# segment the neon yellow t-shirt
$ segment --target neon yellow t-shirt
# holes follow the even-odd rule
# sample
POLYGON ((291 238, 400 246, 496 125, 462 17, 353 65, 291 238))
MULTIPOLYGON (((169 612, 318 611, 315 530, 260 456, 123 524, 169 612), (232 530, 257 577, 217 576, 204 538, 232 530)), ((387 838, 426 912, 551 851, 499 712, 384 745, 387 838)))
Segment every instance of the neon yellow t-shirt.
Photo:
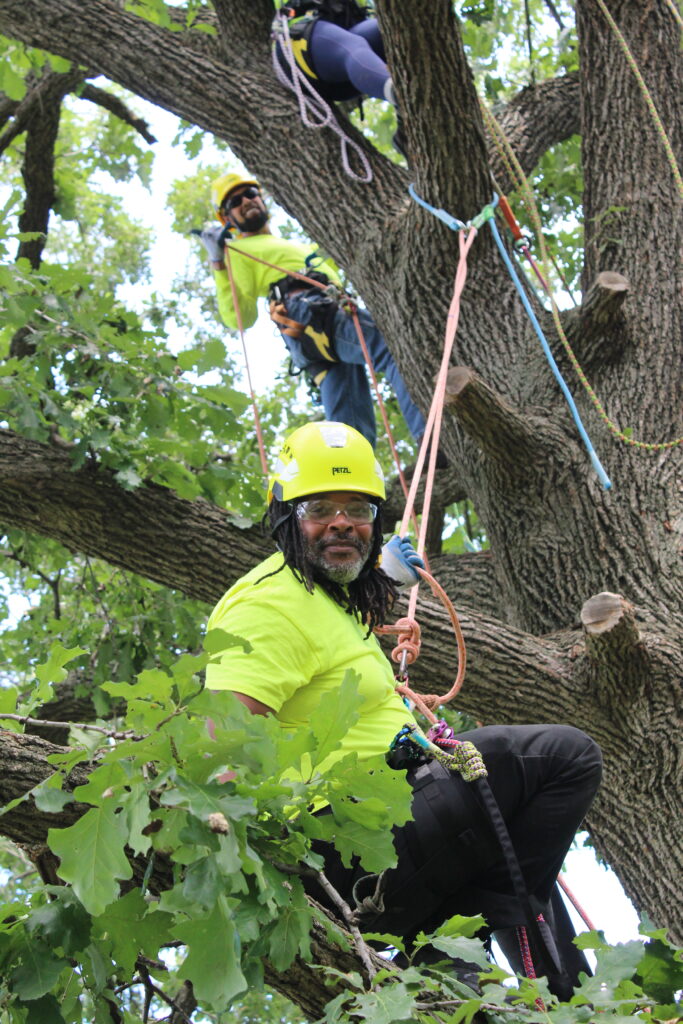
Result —
MULTIPOLYGON (((266 296, 271 285, 291 272, 306 273, 305 264, 306 257, 318 250, 316 245, 282 238, 269 234, 256 234, 238 238, 228 245, 231 266, 243 327, 250 327, 257 319, 257 298, 266 296), (253 254, 282 269, 275 270, 240 252, 253 254)), ((238 326, 230 281, 227 269, 214 270, 219 312, 226 326, 234 328, 238 326)), ((342 286, 335 264, 329 259, 319 264, 316 260, 315 269, 326 274, 335 285, 342 286)))
POLYGON ((234 690, 254 698, 271 707, 283 729, 306 725, 324 694, 339 687, 348 668, 360 676, 359 692, 363 699, 358 722, 349 729, 340 747, 321 767, 325 768, 354 750, 361 760, 386 752, 396 733, 413 717, 395 691, 392 670, 373 633, 366 637, 367 628, 337 605, 319 586, 310 594, 288 567, 268 576, 283 565, 283 557, 279 552, 255 567, 223 596, 209 618, 208 629, 219 628, 247 639, 254 649, 247 655, 239 648, 229 648, 221 661, 207 666, 206 685, 211 690, 234 690))

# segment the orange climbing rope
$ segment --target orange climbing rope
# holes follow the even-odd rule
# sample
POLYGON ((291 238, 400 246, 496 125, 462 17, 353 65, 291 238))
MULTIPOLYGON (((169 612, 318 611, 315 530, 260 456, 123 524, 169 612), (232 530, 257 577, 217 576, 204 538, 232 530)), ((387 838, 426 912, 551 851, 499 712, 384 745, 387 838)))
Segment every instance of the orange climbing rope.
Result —
MULTIPOLYGON (((424 556, 426 533, 433 489, 448 370, 459 319, 461 297, 467 274, 467 256, 477 233, 477 226, 464 224, 459 233, 459 259, 446 326, 443 354, 425 430, 399 532, 401 536, 405 534, 409 520, 414 511, 414 504, 428 448, 431 443, 417 550, 419 555, 424 556)), ((391 656, 399 665, 397 692, 413 703, 432 725, 436 723, 435 708, 451 700, 461 690, 466 668, 466 649, 462 630, 454 606, 441 586, 428 571, 417 568, 417 572, 430 585, 433 594, 439 598, 448 611, 456 637, 458 653, 458 668, 455 680, 448 693, 441 695, 434 694, 420 695, 408 688, 406 666, 413 663, 419 654, 420 644, 420 628, 415 619, 415 613, 419 583, 412 588, 407 616, 399 620, 394 625, 379 627, 378 633, 398 634, 398 643, 391 656)))

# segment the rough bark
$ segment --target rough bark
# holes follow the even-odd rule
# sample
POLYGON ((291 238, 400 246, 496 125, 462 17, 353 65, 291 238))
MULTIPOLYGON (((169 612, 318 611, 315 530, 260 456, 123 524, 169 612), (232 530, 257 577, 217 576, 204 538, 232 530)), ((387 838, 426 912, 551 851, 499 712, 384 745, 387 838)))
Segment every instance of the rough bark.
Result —
MULTIPOLYGON (((471 666, 461 705, 487 721, 571 721, 587 728, 604 747, 606 782, 590 819, 593 835, 638 906, 680 939, 683 935, 680 814, 683 579, 680 556, 683 515, 679 449, 648 453, 614 444, 575 377, 570 378, 577 404, 615 486, 600 490, 562 399, 484 227, 473 245, 453 362, 472 370, 445 416, 441 440, 462 492, 472 499, 490 538, 491 553, 458 575, 471 666), (633 607, 597 636, 590 620, 585 638, 577 623, 586 599, 609 592, 633 607), (487 586, 491 591, 486 617, 476 609, 487 586)), ((58 8, 44 0, 2 0, 0 32, 79 61, 229 142, 236 154, 317 242, 345 267, 382 329, 417 402, 426 410, 431 396, 457 260, 457 239, 443 224, 408 200, 408 174, 376 153, 349 127, 372 161, 374 181, 361 189, 342 172, 335 135, 301 130, 292 98, 274 87, 268 58, 268 0, 216 0, 217 39, 167 32, 104 0, 63 0, 58 8)), ((578 315, 577 350, 586 352, 593 384, 616 424, 648 442, 679 437, 683 379, 683 220, 674 180, 632 72, 594 0, 578 0, 581 72, 564 91, 579 90, 585 188, 585 290, 604 271, 623 275, 631 284, 619 309, 588 295, 578 315)), ((56 538, 72 548, 103 557, 209 601, 264 552, 256 531, 237 531, 224 514, 203 502, 183 503, 161 488, 147 487, 126 495, 92 466, 74 473, 55 455, 5 433, 0 461, 0 514, 6 521, 56 538)), ((490 199, 489 160, 481 116, 451 5, 447 0, 376 0, 405 124, 411 174, 420 195, 466 220, 490 199)), ((683 71, 678 28, 667 7, 617 0, 609 4, 645 76, 680 165, 683 161, 683 71)), ((415 683, 428 690, 451 674, 443 613, 426 601, 419 611, 428 640, 415 673, 415 683)), ((547 118, 536 150, 577 127, 564 113, 554 133, 547 118)), ((517 101, 533 120, 543 102, 540 86, 517 101)), ((519 127, 527 161, 534 159, 533 129, 519 127)))

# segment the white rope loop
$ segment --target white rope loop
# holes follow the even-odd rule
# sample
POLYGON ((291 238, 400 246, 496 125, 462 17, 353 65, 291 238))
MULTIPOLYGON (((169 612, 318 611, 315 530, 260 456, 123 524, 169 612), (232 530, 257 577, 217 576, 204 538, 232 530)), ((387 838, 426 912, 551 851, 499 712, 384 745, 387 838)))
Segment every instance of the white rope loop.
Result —
POLYGON ((329 127, 339 136, 341 149, 343 167, 346 174, 358 183, 368 183, 372 181, 373 173, 368 158, 359 145, 348 137, 337 121, 331 106, 315 89, 298 66, 292 48, 287 16, 279 10, 273 24, 273 35, 274 45, 272 51, 273 67, 278 81, 296 95, 302 122, 306 127, 314 129, 329 127), (363 169, 363 173, 359 174, 351 168, 349 158, 349 149, 352 149, 363 169), (282 67, 277 52, 277 42, 288 66, 289 76, 282 67))

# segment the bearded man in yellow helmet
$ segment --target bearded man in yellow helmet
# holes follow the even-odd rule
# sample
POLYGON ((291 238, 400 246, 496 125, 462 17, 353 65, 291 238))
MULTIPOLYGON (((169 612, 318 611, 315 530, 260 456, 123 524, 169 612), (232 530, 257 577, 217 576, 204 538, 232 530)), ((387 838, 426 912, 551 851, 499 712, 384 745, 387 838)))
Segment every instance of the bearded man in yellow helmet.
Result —
MULTIPOLYGON (((231 328, 252 326, 257 317, 257 298, 268 296, 271 317, 279 328, 290 355, 293 372, 304 372, 312 386, 319 389, 325 415, 329 420, 345 422, 357 429, 375 446, 376 434, 374 409, 362 352, 352 317, 340 307, 336 297, 289 275, 294 271, 341 290, 340 276, 333 262, 316 257, 316 246, 274 236, 269 227, 269 215, 257 180, 236 174, 226 174, 213 181, 212 198, 219 224, 206 227, 199 234, 210 261, 217 290, 218 307, 223 322, 231 328), (234 297, 225 258, 229 259, 235 291, 234 297), (258 262, 260 258, 273 266, 258 262)), ((412 400, 384 339, 367 311, 359 308, 358 315, 373 366, 391 385, 412 436, 418 441, 425 431, 425 419, 412 400)))
MULTIPOLYGON (((406 749, 393 741, 414 719, 395 689, 392 671, 372 631, 390 612, 399 586, 418 582, 415 566, 423 564, 407 539, 392 538, 383 548, 380 509, 385 496, 383 476, 369 443, 356 431, 342 423, 316 422, 297 429, 285 442, 269 484, 267 520, 279 550, 238 581, 217 604, 207 625, 247 639, 250 653, 235 646, 207 666, 206 685, 212 691, 231 691, 253 714, 274 715, 284 730, 305 726, 324 694, 339 688, 348 668, 357 672, 362 700, 358 721, 349 728, 340 748, 318 766, 323 773, 352 750, 361 761, 391 751, 390 765, 405 769, 413 791, 413 821, 393 830, 398 866, 380 876, 367 876, 356 859, 349 869, 331 844, 316 840, 313 848, 324 857, 326 877, 360 915, 363 930, 403 936, 407 948, 420 930, 430 932, 453 914, 484 915, 512 965, 522 973, 529 967, 518 942, 523 932, 553 992, 568 999, 581 971, 591 974, 584 956, 572 943, 574 931, 555 882, 566 853, 598 787, 601 773, 600 749, 586 734, 568 725, 488 726, 458 736, 475 744, 488 768, 488 779, 527 889, 525 910, 508 869, 510 857, 472 785, 428 756, 401 758, 406 749), (530 914, 534 918, 531 936, 524 931, 530 914)), ((476 968, 455 960, 451 966, 463 981, 477 988, 476 968)), ((311 881, 308 892, 334 911, 325 894, 311 881)), ((444 960, 444 955, 429 947, 420 954, 423 960, 444 960)))

